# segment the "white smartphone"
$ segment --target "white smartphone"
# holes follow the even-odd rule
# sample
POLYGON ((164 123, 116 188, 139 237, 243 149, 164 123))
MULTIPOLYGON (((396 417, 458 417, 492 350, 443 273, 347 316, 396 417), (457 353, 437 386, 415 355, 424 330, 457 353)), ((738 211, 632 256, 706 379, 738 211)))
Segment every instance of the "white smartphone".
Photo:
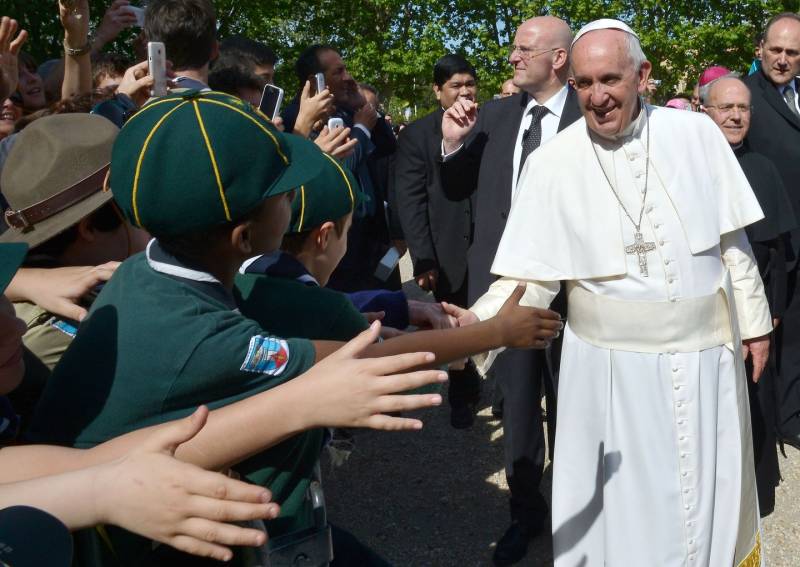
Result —
POLYGON ((320 72, 315 74, 315 80, 316 92, 317 94, 321 92, 326 89, 326 84, 324 74, 320 72))
POLYGON ((342 118, 338 117, 333 117, 328 120, 327 126, 329 131, 333 131, 344 127, 344 123, 342 118))
POLYGON ((165 49, 163 42, 150 42, 147 44, 149 73, 153 77, 154 82, 151 94, 155 97, 167 96, 166 58, 165 49))
POLYGON ((136 16, 137 26, 142 28, 144 24, 144 16, 145 12, 144 8, 133 6, 127 6, 127 9, 136 16))
POLYGON ((271 84, 267 84, 264 88, 259 106, 259 108, 270 120, 274 120, 279 114, 284 95, 283 89, 271 84))

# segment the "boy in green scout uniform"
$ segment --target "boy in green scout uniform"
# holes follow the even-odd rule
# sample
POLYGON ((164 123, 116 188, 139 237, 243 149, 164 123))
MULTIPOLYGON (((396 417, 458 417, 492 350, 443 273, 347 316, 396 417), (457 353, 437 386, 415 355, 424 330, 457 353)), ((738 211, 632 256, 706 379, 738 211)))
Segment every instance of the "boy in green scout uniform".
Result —
MULTIPOLYGON (((300 374, 339 347, 340 343, 277 338, 239 313, 232 291, 236 271, 246 259, 276 250, 290 221, 292 191, 316 175, 327 159, 311 142, 279 132, 259 113, 238 99, 217 93, 184 93, 152 101, 128 122, 115 141, 110 181, 117 201, 126 217, 155 236, 145 253, 126 260, 100 294, 52 378, 39 405, 29 436, 32 440, 89 447, 127 431, 187 415, 201 403, 217 408, 266 390, 300 374)), ((370 346, 363 354, 368 357, 432 349, 438 358, 434 364, 502 346, 539 347, 560 328, 556 313, 521 307, 511 300, 497 318, 452 331, 428 331, 370 346)), ((266 481, 284 510, 311 475, 301 469, 317 462, 320 434, 310 431, 236 466, 236 470, 254 482, 266 481)), ((149 543, 108 528, 112 552, 92 533, 80 548, 79 559, 92 564, 156 564, 149 543)), ((308 524, 308 518, 300 514, 267 525, 271 537, 308 524)))
POLYGON ((290 228, 283 240, 282 251, 250 259, 240 269, 235 281, 237 301, 243 314, 255 320, 265 328, 281 336, 306 337, 310 339, 348 341, 368 327, 367 319, 355 307, 345 294, 324 287, 347 249, 347 235, 354 209, 366 198, 353 174, 335 159, 325 154, 326 160, 319 174, 298 189, 292 204, 292 218, 290 228))
MULTIPOLYGON (((124 262, 96 300, 75 341, 64 356, 40 402, 29 435, 31 439, 88 448, 125 432, 185 415, 204 402, 214 409, 273 387, 309 369, 315 361, 315 348, 309 341, 277 338, 239 314, 231 289, 236 268, 248 256, 277 249, 290 217, 292 192, 319 170, 322 155, 311 142, 279 133, 265 118, 237 99, 225 95, 192 93, 155 100, 127 123, 113 147, 111 180, 117 202, 126 216, 155 237, 146 251, 124 262)), ((251 481, 268 486, 291 513, 270 525, 271 535, 290 532, 311 522, 299 512, 322 442, 319 430, 297 436, 240 464, 236 470, 251 481)), ((151 561, 148 544, 139 538, 121 537, 120 530, 107 530, 117 558, 130 565, 151 561)), ((103 560, 95 556, 80 557, 90 563, 103 560)), ((90 548, 96 552, 103 547, 94 540, 90 548)))

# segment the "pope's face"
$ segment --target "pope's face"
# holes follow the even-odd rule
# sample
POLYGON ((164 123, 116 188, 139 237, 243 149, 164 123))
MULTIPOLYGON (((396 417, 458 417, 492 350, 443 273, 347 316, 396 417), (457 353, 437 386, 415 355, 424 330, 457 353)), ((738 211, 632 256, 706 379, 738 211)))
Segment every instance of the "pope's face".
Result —
POLYGON ((720 128, 729 143, 734 146, 740 144, 747 134, 750 125, 751 113, 750 107, 751 103, 751 95, 749 89, 737 79, 720 79, 713 84, 708 97, 708 104, 704 106, 706 112, 720 128))
POLYGON ((779 86, 788 84, 796 76, 800 73, 800 22, 789 18, 785 18, 777 21, 769 28, 768 33, 761 45, 762 70, 772 83, 779 86))
POLYGON ((577 92, 582 112, 590 129, 604 137, 613 138, 621 132, 632 122, 637 112, 639 95, 645 91, 651 67, 649 62, 644 62, 639 70, 635 69, 632 63, 623 32, 618 30, 596 30, 584 35, 574 46, 572 52, 572 75, 570 82, 577 92))

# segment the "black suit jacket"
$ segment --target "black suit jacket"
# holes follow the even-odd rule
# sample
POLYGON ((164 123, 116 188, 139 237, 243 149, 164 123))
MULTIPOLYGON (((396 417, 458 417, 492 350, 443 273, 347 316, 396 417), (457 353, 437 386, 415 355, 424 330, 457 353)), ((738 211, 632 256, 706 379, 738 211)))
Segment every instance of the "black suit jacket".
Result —
MULTIPOLYGON (((753 111, 747 141, 751 149, 767 157, 776 166, 794 207, 795 215, 800 219, 800 118, 793 114, 773 83, 769 79, 760 71, 744 79, 751 91, 753 111)), ((791 257, 790 270, 795 267, 800 247, 800 232, 796 228, 791 235, 791 257)))
POLYGON ((443 188, 440 179, 439 165, 442 139, 441 126, 443 112, 441 108, 414 122, 404 129, 399 136, 394 175, 394 186, 397 209, 403 233, 411 254, 415 275, 434 269, 439 271, 437 294, 445 296, 456 292, 465 281, 467 272, 467 254, 472 234, 472 205, 470 197, 475 187, 458 185, 443 188))
MULTIPOLYGON (((475 189, 474 233, 473 240, 468 252, 469 296, 470 304, 483 295, 496 278, 490 271, 506 222, 511 205, 514 148, 523 114, 529 100, 527 93, 522 93, 507 98, 491 101, 482 106, 477 122, 463 148, 455 156, 441 163, 441 177, 444 190, 475 189)), ((581 116, 574 90, 569 88, 558 129, 562 130, 577 120, 581 116)))

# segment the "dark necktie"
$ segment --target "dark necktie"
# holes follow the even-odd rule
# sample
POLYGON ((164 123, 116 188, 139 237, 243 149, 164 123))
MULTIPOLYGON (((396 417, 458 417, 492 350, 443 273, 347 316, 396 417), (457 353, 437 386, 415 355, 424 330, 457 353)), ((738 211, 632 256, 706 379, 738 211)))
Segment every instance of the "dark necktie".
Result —
POLYGON ((793 88, 788 84, 783 91, 783 97, 792 112, 796 117, 800 118, 800 113, 798 113, 797 107, 795 103, 795 92, 793 88))
POLYGON ((541 143, 541 138, 542 134, 541 123, 542 118, 549 112, 547 108, 540 105, 536 105, 528 112, 532 117, 531 123, 528 129, 524 132, 522 140, 522 149, 518 171, 518 178, 521 173, 526 160, 530 153, 537 149, 541 143))

